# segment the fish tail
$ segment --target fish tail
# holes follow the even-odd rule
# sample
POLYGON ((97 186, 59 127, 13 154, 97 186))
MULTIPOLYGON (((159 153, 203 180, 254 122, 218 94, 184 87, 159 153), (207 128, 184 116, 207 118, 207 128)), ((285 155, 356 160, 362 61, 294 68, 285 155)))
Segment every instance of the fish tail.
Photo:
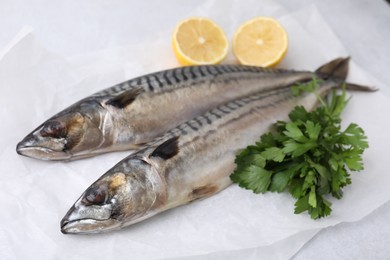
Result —
MULTIPOLYGON (((350 57, 345 57, 347 58, 338 58, 331 61, 325 64, 318 68, 315 72, 320 78, 325 79, 325 80, 330 78, 338 80, 345 81, 348 74, 350 57)), ((378 90, 377 88, 369 86, 360 85, 352 83, 345 82, 346 87, 348 90, 359 91, 373 92, 378 90)))
POLYGON ((351 83, 345 82, 345 85, 347 90, 356 91, 373 92, 375 92, 379 90, 378 88, 371 86, 367 86, 351 83))
POLYGON ((350 57, 346 57, 348 58, 338 58, 331 61, 325 64, 318 68, 315 72, 318 75, 322 78, 326 79, 331 78, 333 78, 341 80, 345 80, 348 74, 348 70, 350 57))

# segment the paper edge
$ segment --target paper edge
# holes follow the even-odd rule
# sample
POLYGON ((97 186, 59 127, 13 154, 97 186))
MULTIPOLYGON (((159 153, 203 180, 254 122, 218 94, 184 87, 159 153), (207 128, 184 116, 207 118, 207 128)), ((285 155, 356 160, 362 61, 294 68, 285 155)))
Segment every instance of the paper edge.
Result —
POLYGON ((278 252, 280 247, 284 244, 288 244, 289 248, 289 257, 292 257, 299 252, 304 245, 320 232, 322 228, 312 229, 298 232, 291 235, 280 240, 274 242, 270 244, 261 246, 235 250, 226 250, 203 254, 187 256, 181 256, 165 258, 160 258, 163 260, 176 260, 180 259, 197 260, 204 259, 208 260, 221 259, 238 259, 238 257, 246 259, 284 259, 285 255, 280 255, 278 252), (291 248, 291 244, 294 244, 293 248, 291 248))
POLYGON ((14 47, 15 46, 26 37, 34 31, 33 27, 29 26, 24 26, 19 31, 0 51, 0 62, 14 47))

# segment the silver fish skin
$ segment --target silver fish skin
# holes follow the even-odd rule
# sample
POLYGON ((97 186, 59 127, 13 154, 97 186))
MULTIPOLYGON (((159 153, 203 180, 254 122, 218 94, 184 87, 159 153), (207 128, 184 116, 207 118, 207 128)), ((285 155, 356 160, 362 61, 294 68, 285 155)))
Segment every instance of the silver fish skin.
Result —
POLYGON ((137 149, 145 143, 186 121, 226 102, 257 92, 280 88, 298 81, 308 81, 315 75, 322 77, 319 73, 304 71, 295 71, 279 69, 269 69, 239 65, 207 65, 205 66, 183 67, 150 74, 130 80, 94 94, 74 104, 50 118, 30 133, 18 144, 16 149, 19 154, 37 159, 48 160, 71 160, 94 156, 98 154, 116 151, 137 149))
MULTIPOLYGON (((236 153, 241 149, 256 142, 261 134, 269 131, 272 124, 278 120, 287 120, 289 112, 297 105, 302 105, 308 110, 312 110, 317 104, 318 100, 314 94, 307 94, 294 98, 289 87, 284 88, 262 92, 229 102, 189 121, 171 130, 161 137, 154 140, 135 153, 127 157, 108 171, 87 189, 76 202, 61 221, 61 231, 66 234, 79 234, 98 233, 118 229, 133 224, 169 209, 211 196, 232 184, 229 177, 235 167, 234 161, 236 153)), ((333 88, 340 87, 342 83, 342 79, 329 79, 322 82, 318 91, 319 95, 324 95, 333 88)), ((369 90, 360 86, 361 90, 369 90)))

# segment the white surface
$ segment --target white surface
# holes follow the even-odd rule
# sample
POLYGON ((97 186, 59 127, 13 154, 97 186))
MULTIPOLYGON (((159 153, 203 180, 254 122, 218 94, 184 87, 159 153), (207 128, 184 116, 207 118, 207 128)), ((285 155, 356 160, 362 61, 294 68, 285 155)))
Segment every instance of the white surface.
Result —
MULTIPOLYGON (((0 143, 5 149, 1 155, 1 204, 10 210, 1 213, 1 243, 0 254, 25 256, 31 253, 30 249, 38 242, 48 244, 39 250, 37 256, 49 258, 73 247, 72 256, 93 256, 94 249, 102 256, 114 256, 122 251, 106 252, 98 250, 103 242, 106 248, 118 247, 126 252, 130 251, 129 258, 141 254, 131 249, 135 246, 146 246, 148 253, 153 254, 158 248, 133 243, 147 237, 146 229, 165 221, 169 227, 169 218, 185 215, 191 218, 208 204, 215 212, 208 215, 219 214, 228 215, 224 209, 216 210, 214 204, 220 200, 221 204, 231 195, 231 202, 241 195, 243 200, 251 196, 247 192, 232 188, 221 195, 168 213, 134 229, 122 231, 112 235, 93 237, 72 237, 60 235, 58 224, 60 218, 81 192, 98 176, 87 160, 67 164, 57 163, 45 163, 18 157, 13 150, 17 141, 54 112, 90 93, 131 76, 142 74, 151 70, 174 66, 169 45, 165 42, 150 43, 153 52, 145 52, 142 44, 133 49, 117 48, 118 44, 125 46, 136 41, 144 42, 153 37, 155 30, 160 30, 159 39, 170 39, 165 28, 171 28, 179 20, 189 14, 201 14, 211 17, 218 17, 217 21, 225 28, 230 37, 240 20, 266 13, 279 17, 288 30, 298 33, 291 36, 290 51, 283 65, 296 68, 314 68, 325 60, 345 53, 342 46, 333 40, 326 27, 312 27, 313 23, 319 25, 317 16, 301 15, 297 16, 311 33, 306 38, 303 30, 290 19, 281 15, 286 12, 275 4, 245 8, 240 5, 223 5, 216 1, 190 11, 195 2, 183 6, 155 3, 148 8, 140 3, 129 3, 126 8, 119 8, 119 0, 108 3, 102 2, 80 6, 74 3, 59 5, 47 4, 43 10, 43 3, 31 3, 12 13, 14 2, 1 9, 4 13, 0 17, 12 27, 24 20, 30 20, 40 40, 57 53, 78 56, 64 61, 59 55, 48 53, 35 42, 34 38, 27 38, 26 46, 11 50, 19 59, 1 60, 0 78, 1 84, 6 86, 1 97, 1 114, 4 124, 10 127, 1 129, 1 135, 9 138, 2 139, 0 143), (153 16, 160 22, 150 24, 144 32, 145 27, 135 26, 129 34, 125 21, 142 24, 142 20, 153 16), (86 58, 85 51, 103 49, 98 55, 90 53, 86 58), (19 252, 15 250, 22 242, 25 250, 19 252), (325 36, 319 45, 309 36, 320 39, 325 36), (76 35, 77 43, 68 38, 76 35), (113 26, 122 21, 123 27, 113 26), (76 250, 72 243, 80 244, 76 250), (145 15, 139 15, 141 9, 145 15), (47 100, 46 104, 42 104, 42 100, 47 100), (47 20, 50 17, 50 27, 47 20)), ((385 165, 374 163, 370 158, 378 151, 385 151, 385 145, 389 143, 385 136, 379 136, 386 131, 378 132, 381 126, 376 123, 378 118, 371 117, 371 111, 358 106, 374 98, 357 94, 352 101, 348 111, 359 111, 358 115, 346 112, 346 120, 356 121, 363 125, 370 138, 371 149, 367 153, 367 170, 384 174, 377 168, 385 165), (358 121, 360 117, 368 118, 364 122, 358 121)), ((381 198, 387 198, 387 183, 380 177, 378 190, 367 190, 365 182, 379 175, 373 175, 359 173, 343 201, 334 205, 334 216, 325 224, 319 222, 320 227, 337 223, 351 206, 348 202, 355 202, 352 191, 375 193, 382 190, 381 198)), ((296 243, 289 252, 287 245, 295 244, 286 239, 273 246, 237 252, 223 252, 208 257, 274 256, 283 258, 293 254, 303 243, 296 243), (282 246, 286 251, 280 252, 282 246)), ((262 237, 265 233, 261 231, 247 242, 241 235, 234 244, 227 244, 228 248, 259 246, 267 241, 276 241, 280 234, 274 232, 274 237, 262 237)), ((292 202, 280 195, 266 198, 253 197, 256 203, 270 203, 271 199, 286 204, 284 216, 292 213, 292 202)), ((336 256, 316 245, 316 239, 312 248, 306 247, 296 258, 321 254, 324 258, 336 256)), ((104 156, 93 162, 107 165, 99 167, 98 175, 122 157, 118 154, 104 156)), ((198 251, 194 245, 193 254, 206 253, 221 245, 220 240, 209 243, 198 251)), ((366 196, 367 201, 358 200, 354 206, 370 204, 372 209, 384 202, 366 196)), ((388 101, 383 99, 383 107, 378 107, 380 94, 373 94, 377 95, 371 108, 380 112, 388 105, 388 101)), ((315 234, 311 233, 293 237, 291 241, 305 241, 315 234)), ((348 222, 359 219, 361 215, 349 212, 348 222)), ((351 251, 343 256, 355 256, 358 247, 350 247, 351 251)), ((303 218, 301 223, 313 229, 311 220, 303 218)), ((177 248, 171 255, 178 255, 184 248, 177 248)), ((332 238, 321 242, 331 246, 332 238)), ((169 241, 168 233, 162 233, 163 237, 169 241)), ((154 244, 153 240, 146 240, 149 246, 154 244)), ((281 228, 284 224, 278 223, 276 230, 281 228)), ((243 205, 242 211, 247 211, 247 206, 243 205)), ((209 228, 205 234, 210 238, 209 228)), ((365 252, 364 243, 360 249, 365 252)), ((389 227, 387 222, 380 225, 389 227)), ((368 228, 364 232, 372 234, 368 228)), ((328 231, 323 236, 331 236, 328 231)), ((386 158, 379 156, 384 163, 386 158)), ((66 259, 70 255, 61 255, 66 259)), ((381 256, 390 255, 382 252, 381 256)))

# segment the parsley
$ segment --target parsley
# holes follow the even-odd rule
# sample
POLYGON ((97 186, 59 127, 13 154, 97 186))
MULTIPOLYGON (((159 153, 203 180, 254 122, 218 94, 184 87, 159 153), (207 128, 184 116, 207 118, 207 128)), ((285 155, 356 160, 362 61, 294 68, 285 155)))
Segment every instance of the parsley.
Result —
POLYGON ((237 167, 230 177, 232 181, 243 188, 251 190, 255 193, 280 192, 287 190, 296 200, 294 213, 297 214, 308 211, 312 219, 317 219, 331 214, 331 204, 325 197, 329 194, 339 200, 343 195, 342 188, 351 183, 350 171, 359 171, 363 169, 362 154, 368 146, 367 138, 362 129, 357 124, 351 123, 345 130, 341 130, 341 121, 340 114, 348 103, 344 86, 341 95, 334 91, 330 100, 321 98, 317 93, 318 81, 314 79, 308 83, 295 85, 291 88, 294 95, 299 95, 303 92, 310 92, 316 95, 321 104, 315 111, 309 112, 302 106, 296 106, 289 114, 290 122, 278 121, 275 125, 275 131, 262 135, 260 139, 255 145, 249 146, 238 154, 235 161, 237 167))

